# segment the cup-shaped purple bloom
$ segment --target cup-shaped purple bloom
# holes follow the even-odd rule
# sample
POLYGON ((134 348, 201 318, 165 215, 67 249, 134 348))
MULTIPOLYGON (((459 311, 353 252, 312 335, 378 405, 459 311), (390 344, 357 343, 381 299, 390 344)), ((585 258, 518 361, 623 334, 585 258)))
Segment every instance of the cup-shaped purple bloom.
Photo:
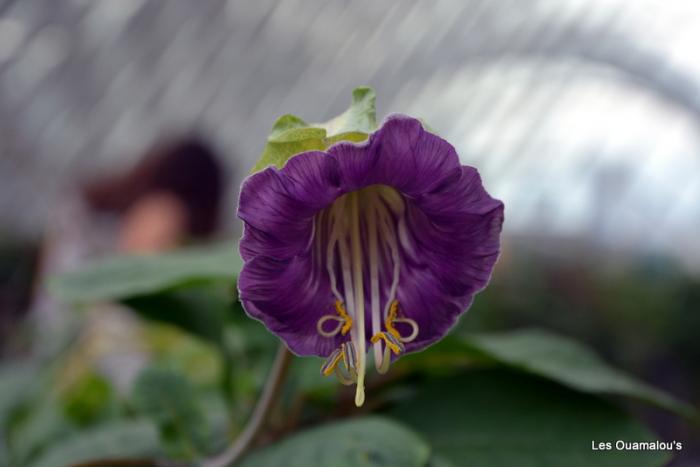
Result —
POLYGON ((238 213, 245 225, 240 247, 245 264, 239 276, 240 299, 249 315, 263 322, 271 332, 282 338, 294 354, 327 357, 321 371, 327 375, 335 372, 343 384, 357 383, 356 404, 363 404, 367 349, 373 345, 375 365, 380 372, 386 371, 391 360, 404 353, 420 350, 442 338, 470 305, 475 294, 486 286, 499 253, 499 239, 503 218, 503 204, 488 195, 475 168, 461 165, 455 149, 441 138, 424 130, 419 120, 403 116, 392 116, 362 144, 339 142, 325 152, 311 151, 294 156, 280 169, 271 166, 248 177, 242 188, 238 213))

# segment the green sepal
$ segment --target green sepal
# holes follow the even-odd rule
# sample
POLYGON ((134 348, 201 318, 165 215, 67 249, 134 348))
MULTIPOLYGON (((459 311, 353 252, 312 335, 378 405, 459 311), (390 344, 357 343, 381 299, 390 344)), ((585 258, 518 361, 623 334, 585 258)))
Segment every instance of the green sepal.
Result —
POLYGON ((358 143, 366 140, 370 134, 377 129, 375 105, 375 92, 371 88, 365 87, 355 88, 350 107, 343 113, 325 123, 309 124, 299 117, 288 114, 277 119, 272 128, 263 152, 250 173, 255 173, 271 165, 281 169, 291 157, 303 152, 316 150, 323 151, 332 145, 341 141, 347 141, 358 143))
POLYGON ((363 133, 368 134, 373 132, 377 129, 375 102, 376 98, 374 90, 368 87, 361 87, 353 90, 352 98, 352 102, 349 108, 340 115, 318 126, 325 129, 329 135, 339 135, 345 133, 363 133))

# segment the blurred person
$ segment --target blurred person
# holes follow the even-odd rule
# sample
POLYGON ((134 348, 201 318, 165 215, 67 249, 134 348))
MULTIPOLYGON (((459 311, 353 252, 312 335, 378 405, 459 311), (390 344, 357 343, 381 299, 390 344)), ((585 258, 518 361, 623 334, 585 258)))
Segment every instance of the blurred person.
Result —
MULTIPOLYGON (((185 137, 156 145, 145 153, 140 162, 126 172, 93 180, 58 200, 41 251, 39 287, 50 275, 72 270, 86 261, 117 253, 142 254, 166 251, 188 242, 206 239, 216 233, 219 223, 219 212, 224 188, 224 171, 217 154, 210 146, 197 137, 185 137)), ((35 308, 43 309, 42 300, 44 293, 39 288, 35 308)))
POLYGON ((213 150, 200 140, 192 138, 173 142, 156 148, 147 153, 141 163, 126 173, 93 182, 87 185, 82 193, 89 207, 94 213, 107 213, 119 216, 120 222, 115 248, 120 251, 132 253, 156 252, 171 249, 189 240, 203 239, 212 235, 218 227, 220 203, 224 187, 221 166, 213 150))
MULTIPOLYGON (((54 336, 76 327, 74 311, 61 306, 45 289, 46 279, 55 274, 72 270, 84 262, 115 254, 151 254, 170 250, 187 243, 205 240, 217 233, 220 217, 219 212, 224 191, 224 171, 218 155, 208 144, 196 137, 187 137, 156 145, 148 151, 134 167, 122 173, 95 179, 61 200, 55 214, 56 221, 48 232, 40 260, 40 277, 31 316, 40 336, 36 344, 44 347, 40 352, 51 354, 55 352, 54 336)), ((94 367, 123 391, 128 390, 133 379, 149 358, 141 346, 142 322, 122 305, 107 303, 90 307, 80 318, 77 327, 78 340, 71 344, 67 380, 76 377, 88 367, 94 367)))

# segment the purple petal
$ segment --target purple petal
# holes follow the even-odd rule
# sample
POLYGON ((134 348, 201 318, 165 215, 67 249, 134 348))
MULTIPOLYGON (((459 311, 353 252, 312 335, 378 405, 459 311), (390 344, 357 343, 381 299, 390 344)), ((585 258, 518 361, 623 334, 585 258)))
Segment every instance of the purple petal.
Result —
MULTIPOLYGON (((340 143, 323 152, 308 152, 293 157, 281 170, 270 168, 249 177, 242 189, 238 214, 245 223, 245 232, 239 248, 246 262, 239 279, 240 296, 247 312, 284 340, 297 354, 326 356, 340 345, 341 338, 320 337, 315 326, 322 316, 333 313, 334 296, 330 289, 325 253, 319 245, 330 235, 315 222, 317 215, 344 194, 373 185, 385 185, 396 188, 407 206, 397 224, 401 265, 397 295, 403 315, 416 321, 420 327, 417 339, 405 345, 408 351, 419 350, 442 337, 471 303, 474 294, 486 286, 499 252, 499 238, 503 217, 503 203, 488 196, 475 169, 461 165, 453 147, 441 138, 425 131, 417 120, 394 115, 364 144, 340 143)), ((387 279, 382 279, 382 300, 387 301, 387 279)), ((386 274, 388 257, 385 253, 382 262, 386 274)), ((366 326, 366 340, 371 336, 370 326, 366 326)))
POLYGON ((341 338, 331 339, 322 337, 317 333, 316 326, 320 317, 333 311, 332 306, 334 299, 330 291, 327 275, 311 273, 314 269, 309 263, 309 256, 298 256, 290 259, 280 260, 265 256, 259 256, 247 262, 238 279, 238 285, 246 312, 252 317, 263 322, 268 329, 285 341, 290 349, 298 355, 317 355, 326 356, 341 344, 341 338))

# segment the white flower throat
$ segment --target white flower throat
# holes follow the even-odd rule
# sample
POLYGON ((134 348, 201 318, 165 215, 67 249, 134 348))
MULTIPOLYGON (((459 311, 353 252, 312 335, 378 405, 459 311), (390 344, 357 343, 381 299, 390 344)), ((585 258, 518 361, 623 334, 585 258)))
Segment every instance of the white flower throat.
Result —
POLYGON ((364 384, 366 369, 366 319, 369 318, 375 365, 380 374, 388 371, 392 353, 397 356, 405 351, 404 344, 415 340, 419 331, 417 322, 403 316, 396 296, 401 272, 401 248, 410 252, 406 222, 406 202, 394 188, 381 185, 373 185, 339 197, 333 204, 316 215, 314 226, 314 260, 320 263, 324 261, 335 303, 329 305, 329 314, 318 319, 317 328, 319 335, 330 339, 350 335, 327 359, 321 369, 322 374, 329 375, 334 372, 343 384, 356 384, 355 404, 360 407, 364 402, 364 384), (403 333, 396 328, 398 323, 403 333), (369 304, 369 314, 365 311, 369 304))

